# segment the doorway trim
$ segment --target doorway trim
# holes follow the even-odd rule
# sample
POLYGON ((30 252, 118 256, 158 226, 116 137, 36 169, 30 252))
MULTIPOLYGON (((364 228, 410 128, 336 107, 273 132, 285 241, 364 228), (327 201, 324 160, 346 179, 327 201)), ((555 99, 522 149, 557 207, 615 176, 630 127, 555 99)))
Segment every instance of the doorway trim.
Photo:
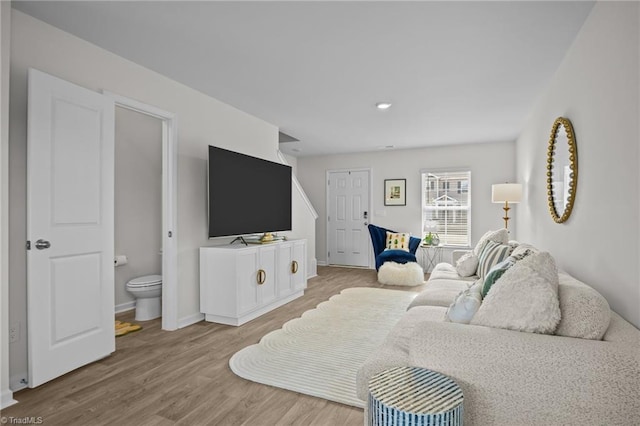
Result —
MULTIPOLYGON (((373 215, 372 209, 373 203, 373 172, 372 168, 346 168, 342 169, 327 169, 325 175, 325 182, 327 182, 326 188, 325 205, 325 214, 324 221, 326 230, 325 235, 325 253, 328 253, 330 245, 330 233, 327 219, 330 212, 330 196, 328 188, 328 183, 330 179, 330 174, 340 172, 352 172, 367 171, 369 175, 369 203, 368 207, 369 215, 368 223, 370 223, 373 215)), ((372 269, 373 252, 370 245, 368 260, 368 268, 372 269)), ((329 259, 326 257, 326 265, 330 265, 329 259)))
POLYGON ((103 91, 104 95, 114 100, 115 106, 124 108, 160 119, 162 123, 162 254, 162 330, 178 330, 177 264, 177 131, 177 118, 175 114, 121 95, 107 91, 103 91))

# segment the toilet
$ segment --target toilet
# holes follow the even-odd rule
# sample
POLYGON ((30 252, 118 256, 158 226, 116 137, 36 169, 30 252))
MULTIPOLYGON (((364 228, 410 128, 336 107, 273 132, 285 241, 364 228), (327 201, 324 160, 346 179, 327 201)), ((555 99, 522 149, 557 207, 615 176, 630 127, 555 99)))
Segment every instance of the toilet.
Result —
POLYGON ((161 316, 162 275, 147 275, 130 280, 126 285, 126 289, 136 298, 135 320, 140 321, 152 320, 161 316))

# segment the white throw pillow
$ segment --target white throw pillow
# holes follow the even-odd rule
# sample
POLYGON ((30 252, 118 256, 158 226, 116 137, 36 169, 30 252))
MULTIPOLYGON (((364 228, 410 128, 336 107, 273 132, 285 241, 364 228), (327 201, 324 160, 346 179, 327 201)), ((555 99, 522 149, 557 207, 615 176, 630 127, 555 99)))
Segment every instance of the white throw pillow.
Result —
POLYGON ((458 259, 456 263, 456 271, 460 277, 467 277, 472 276, 476 273, 478 266, 478 256, 474 255, 473 252, 468 252, 458 259))
POLYGON ((487 241, 493 241, 502 244, 507 244, 509 240, 508 230, 503 228, 498 230, 492 231, 487 231, 480 239, 473 250, 473 255, 479 256, 483 248, 487 241))
POLYGON ((498 279, 484 299, 480 308, 473 318, 470 324, 528 332, 547 334, 553 334, 560 321, 561 315, 558 297, 558 271, 554 260, 548 252, 540 252, 528 256, 511 267, 498 279))
POLYGON ((482 302, 481 291, 482 285, 482 281, 478 280, 470 287, 460 293, 449 307, 446 316, 447 321, 465 324, 469 324, 472 319, 480 307, 482 302))

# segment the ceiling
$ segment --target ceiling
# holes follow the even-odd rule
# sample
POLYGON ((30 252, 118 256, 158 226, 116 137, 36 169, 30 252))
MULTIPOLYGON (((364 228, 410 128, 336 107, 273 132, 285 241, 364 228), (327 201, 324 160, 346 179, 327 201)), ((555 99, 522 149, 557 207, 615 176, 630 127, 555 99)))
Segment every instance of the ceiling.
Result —
POLYGON ((164 1, 118 2, 76 1, 14 2, 13 7, 271 123, 299 141, 280 143, 283 152, 300 156, 516 140, 540 92, 544 90, 595 3, 591 2, 564 1, 458 2, 340 1, 176 2, 164 1), (374 106, 379 101, 391 101, 392 107, 383 112, 374 106))

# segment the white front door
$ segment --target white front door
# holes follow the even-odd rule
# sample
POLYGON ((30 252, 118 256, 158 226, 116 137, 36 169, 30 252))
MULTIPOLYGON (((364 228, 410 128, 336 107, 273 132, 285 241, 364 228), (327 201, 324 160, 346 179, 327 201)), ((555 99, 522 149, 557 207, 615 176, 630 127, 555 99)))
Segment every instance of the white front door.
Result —
POLYGON ((113 211, 114 163, 114 102, 102 95, 36 70, 29 69, 27 177, 27 238, 29 242, 27 264, 29 387, 35 387, 86 364, 107 356, 115 350, 114 323, 114 272, 113 265, 114 215, 113 211))
POLYGON ((357 171, 337 171, 328 173, 328 210, 327 214, 328 238, 328 264, 369 267, 370 239, 367 227, 370 215, 369 208, 369 189, 370 173, 367 169, 357 171))

